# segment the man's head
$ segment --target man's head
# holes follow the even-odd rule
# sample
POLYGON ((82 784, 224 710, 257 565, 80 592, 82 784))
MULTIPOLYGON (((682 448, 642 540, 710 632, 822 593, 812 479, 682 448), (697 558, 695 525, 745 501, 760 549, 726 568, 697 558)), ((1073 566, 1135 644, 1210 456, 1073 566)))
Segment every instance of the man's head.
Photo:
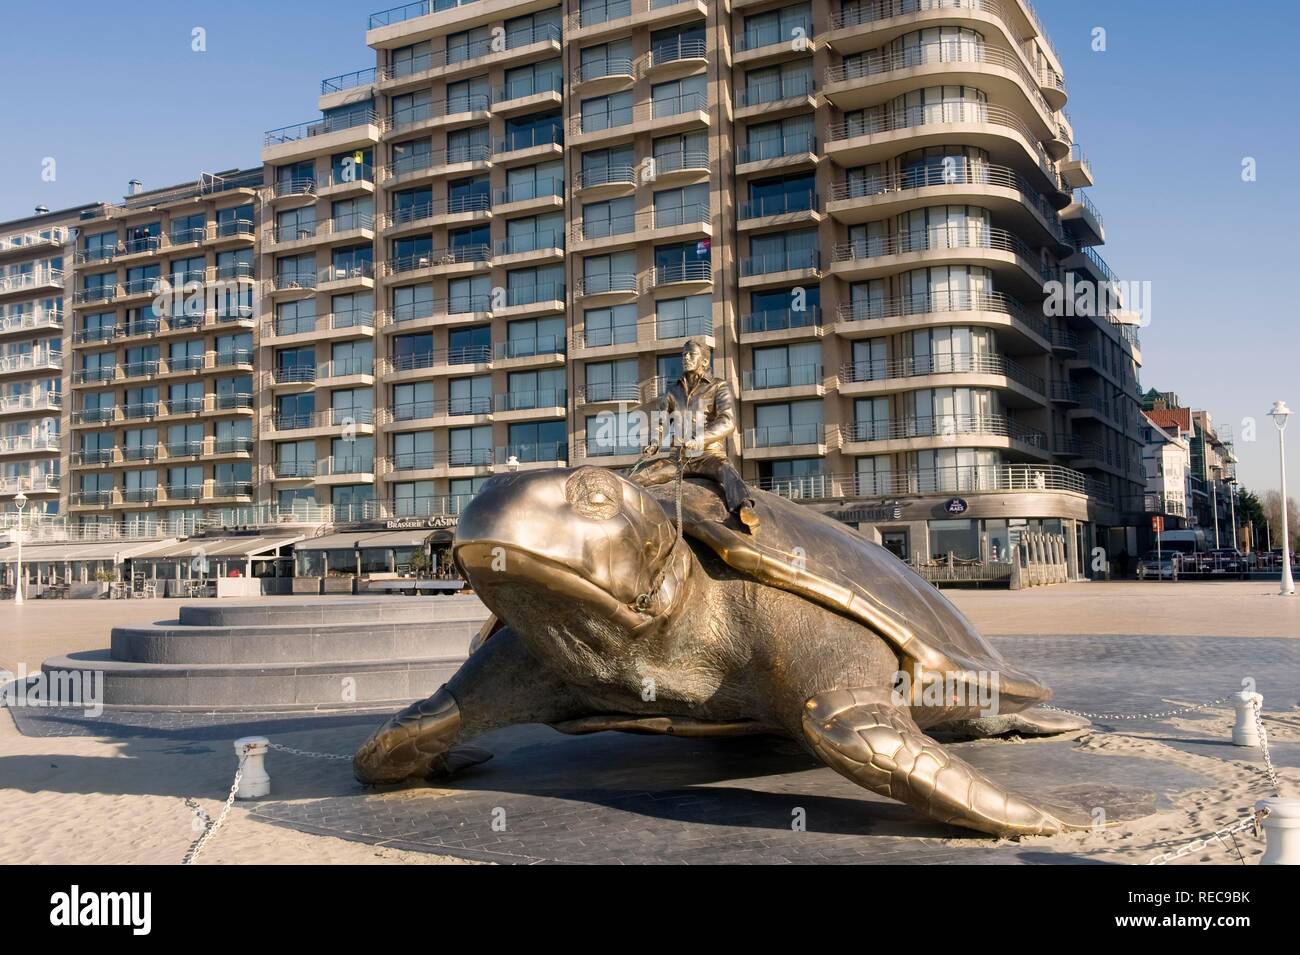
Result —
POLYGON ((687 374, 703 374, 707 371, 711 363, 711 351, 708 345, 699 339, 691 338, 682 347, 682 362, 683 372, 687 374))

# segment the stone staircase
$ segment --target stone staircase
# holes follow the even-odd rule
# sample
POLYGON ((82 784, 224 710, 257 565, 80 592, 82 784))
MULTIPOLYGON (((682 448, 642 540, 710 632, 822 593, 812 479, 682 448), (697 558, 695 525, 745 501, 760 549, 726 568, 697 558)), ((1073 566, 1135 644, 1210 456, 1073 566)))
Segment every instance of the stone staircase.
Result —
POLYGON ((103 703, 117 706, 218 709, 320 708, 395 705, 429 695, 466 660, 469 643, 488 615, 478 598, 459 596, 422 599, 403 597, 301 601, 288 598, 249 604, 204 603, 182 605, 178 620, 113 628, 110 649, 70 654, 45 661, 42 668, 49 677, 103 671, 103 703))

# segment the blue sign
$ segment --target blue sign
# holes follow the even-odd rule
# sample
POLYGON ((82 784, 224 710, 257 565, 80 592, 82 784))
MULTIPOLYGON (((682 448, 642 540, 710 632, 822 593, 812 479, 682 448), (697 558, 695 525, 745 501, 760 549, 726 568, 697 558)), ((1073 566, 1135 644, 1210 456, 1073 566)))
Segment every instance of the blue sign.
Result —
POLYGON ((945 505, 945 510, 951 514, 959 514, 963 513, 968 509, 968 505, 966 501, 957 497, 953 497, 945 505))

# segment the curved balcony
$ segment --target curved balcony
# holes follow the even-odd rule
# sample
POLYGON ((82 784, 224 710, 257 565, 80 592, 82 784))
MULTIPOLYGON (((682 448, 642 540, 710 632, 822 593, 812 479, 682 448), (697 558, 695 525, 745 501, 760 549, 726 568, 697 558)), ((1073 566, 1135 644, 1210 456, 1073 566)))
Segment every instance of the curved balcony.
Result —
POLYGON ((945 146, 957 141, 985 149, 996 164, 1017 166, 1027 158, 1048 187, 1054 191, 1061 191, 1061 184, 1048 153, 1039 138, 1018 113, 1005 107, 978 102, 959 101, 903 108, 885 107, 827 128, 825 152, 841 166, 854 167, 889 160, 901 152, 932 146, 945 146))
POLYGON ((574 174, 574 188, 576 192, 587 193, 592 199, 602 195, 629 194, 638 183, 638 173, 636 167, 629 165, 614 165, 581 170, 574 174))
POLYGON ((638 275, 633 272, 616 272, 581 277, 576 281, 576 296, 583 298, 590 298, 606 296, 620 297, 639 294, 640 284, 638 275))
MULTIPOLYGON (((966 353, 913 356, 892 359, 845 362, 841 367, 839 377, 842 394, 882 394, 899 389, 898 382, 907 382, 907 390, 932 386, 913 379, 956 375, 963 377, 961 384, 979 387, 1013 388, 1035 405, 1042 404, 1046 395, 1044 379, 1008 358, 998 354, 966 353)), ((934 382, 933 387, 948 385, 952 382, 934 382)))
POLYGON ((571 84, 576 89, 580 89, 585 96, 629 88, 635 84, 636 72, 633 59, 625 57, 608 57, 580 64, 571 72, 571 84))
MULTIPOLYGON (((826 212, 839 221, 851 224, 870 222, 936 203, 976 205, 993 211, 1019 231, 1031 229, 1056 245, 1059 255, 1069 254, 1075 248, 1062 227, 1056 206, 1022 175, 1011 167, 974 163, 956 159, 951 163, 941 160, 887 174, 832 183, 826 212)), ((1067 198, 1064 194, 1053 192, 1059 201, 1067 198)))
MULTIPOLYGON (((821 393, 824 375, 823 366, 819 364, 803 364, 797 365, 767 367, 745 371, 742 375, 742 391, 747 393, 756 391, 795 390, 821 393)), ((757 396, 766 399, 772 396, 757 396)))
POLYGON ((1054 275, 1039 264, 1038 254, 1025 242, 1007 230, 970 223, 964 226, 918 230, 856 240, 835 245, 831 272, 847 280, 858 280, 887 275, 936 260, 965 263, 1000 269, 1010 266, 1009 278, 1025 286, 1028 292, 1041 291, 1043 283, 1052 279, 1054 275))
POLYGON ((766 478, 754 482, 761 488, 791 499, 808 500, 897 497, 918 495, 987 492, 1092 494, 1092 485, 1082 472, 1057 465, 1004 464, 892 471, 887 474, 818 474, 787 478, 766 478))
POLYGON ((962 290, 881 299, 842 304, 838 309, 836 333, 849 338, 874 337, 904 328, 920 327, 925 324, 948 325, 958 322, 1004 328, 1046 350, 1051 340, 1051 329, 1046 320, 1003 293, 962 290))
MULTIPOLYGON (((898 449, 911 448, 918 438, 917 446, 931 444, 930 439, 951 443, 955 436, 1005 439, 993 444, 1007 447, 1011 443, 1047 453, 1047 435, 1002 414, 977 414, 966 413, 924 417, 911 417, 853 422, 844 429, 845 442, 904 442, 898 449)), ((852 449, 845 447, 845 453, 854 453, 852 449)))
POLYGON ((679 36, 671 40, 653 44, 643 60, 643 70, 646 75, 651 76, 657 81, 673 76, 687 75, 707 65, 708 50, 706 41, 702 39, 690 39, 679 36))
POLYGON ((687 294, 707 287, 712 281, 712 264, 707 262, 685 262, 651 267, 646 274, 646 287, 657 290, 667 288, 687 294))
POLYGON ((930 41, 888 51, 872 51, 854 59, 826 68, 823 94, 840 109, 855 109, 886 102, 914 87, 919 77, 949 85, 960 85, 981 89, 994 101, 1023 108, 1035 116, 1040 126, 1039 138, 1049 137, 1053 124, 1053 111, 1039 90, 1037 77, 1027 68, 1020 53, 963 37, 930 41))

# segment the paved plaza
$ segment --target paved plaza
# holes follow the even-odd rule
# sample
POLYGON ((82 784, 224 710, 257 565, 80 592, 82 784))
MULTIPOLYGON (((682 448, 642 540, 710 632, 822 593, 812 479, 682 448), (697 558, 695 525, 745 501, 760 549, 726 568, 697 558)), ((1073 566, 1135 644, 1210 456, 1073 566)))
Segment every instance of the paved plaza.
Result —
MULTIPOLYGON (((1099 719, 1092 732, 1064 740, 956 742, 956 751, 1002 784, 1078 818, 1104 813, 1104 830, 1002 843, 928 821, 904 806, 863 791, 780 739, 694 740, 609 734, 570 738, 541 726, 511 727, 481 740, 496 758, 457 777, 454 786, 366 790, 352 780, 348 761, 271 753, 272 796, 238 806, 211 845, 209 861, 479 861, 511 863, 803 863, 807 862, 1122 863, 1142 861, 1170 846, 1233 821, 1268 792, 1258 752, 1229 745, 1231 712, 1222 706, 1209 711, 1135 720, 1099 719)), ((1009 658, 1047 679, 1062 707, 1090 712, 1148 714, 1222 698, 1253 677, 1266 700, 1273 759, 1292 790, 1300 780, 1300 645, 1294 602, 1270 596, 1261 584, 1083 584, 1021 593, 954 593, 960 606, 1009 658)), ((78 856, 78 827, 120 826, 91 851, 121 861, 177 861, 193 837, 191 804, 210 814, 218 812, 234 767, 232 739, 255 733, 300 750, 347 756, 388 712, 216 714, 109 710, 95 719, 67 711, 20 707, 0 717, 0 828, 0 862, 25 850, 49 861, 103 861, 78 856), (40 807, 49 802, 95 808, 64 816, 61 829, 40 807)), ((36 605, 0 612, 4 661, 104 644, 112 624, 175 617, 177 601, 36 605)), ((1223 863, 1252 860, 1260 844, 1246 839, 1189 858, 1223 863)))

